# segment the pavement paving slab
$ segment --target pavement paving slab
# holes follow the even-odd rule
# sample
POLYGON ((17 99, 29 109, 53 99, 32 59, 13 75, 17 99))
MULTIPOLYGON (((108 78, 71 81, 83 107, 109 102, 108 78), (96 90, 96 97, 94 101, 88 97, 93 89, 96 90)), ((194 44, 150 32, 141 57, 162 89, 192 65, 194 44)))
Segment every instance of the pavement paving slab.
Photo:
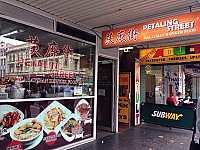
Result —
MULTIPOLYGON (((99 138, 92 142, 70 149, 72 150, 189 150, 190 143, 192 136, 193 131, 181 129, 173 128, 170 131, 170 128, 159 125, 149 124, 145 123, 135 127, 131 127, 128 129, 124 131, 118 133, 105 136, 106 137, 99 138)), ((195 139, 197 142, 200 137, 199 133, 195 135, 195 139)))

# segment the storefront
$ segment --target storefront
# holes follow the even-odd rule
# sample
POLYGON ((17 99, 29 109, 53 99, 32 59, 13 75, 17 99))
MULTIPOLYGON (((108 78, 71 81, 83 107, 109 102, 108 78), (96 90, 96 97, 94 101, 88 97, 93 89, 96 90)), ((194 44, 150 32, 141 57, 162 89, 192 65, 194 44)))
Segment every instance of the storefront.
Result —
MULTIPOLYGON (((146 97, 145 101, 149 103, 162 104, 166 104, 166 99, 173 93, 175 97, 180 92, 183 99, 186 98, 193 100, 198 100, 200 92, 198 87, 199 85, 199 46, 197 42, 196 44, 184 45, 180 45, 172 47, 161 47, 157 48, 147 49, 140 50, 140 55, 141 65, 146 69, 144 73, 146 74, 146 80, 143 82, 146 87, 146 97), (148 58, 143 59, 152 49, 155 53, 151 52, 148 56, 148 58)), ((192 102, 185 101, 184 105, 179 104, 179 106, 192 106, 192 102)))
MULTIPOLYGON (((199 28, 200 24, 199 17, 200 12, 192 12, 190 13, 181 15, 162 19, 140 24, 129 26, 111 30, 104 31, 102 34, 103 39, 102 41, 102 45, 104 48, 115 47, 119 47, 123 48, 125 52, 138 50, 134 48, 137 47, 140 49, 138 51, 139 55, 135 56, 134 60, 123 60, 126 61, 132 61, 132 66, 134 73, 130 76, 132 76, 135 82, 135 86, 131 93, 132 102, 131 106, 131 122, 134 122, 134 126, 140 124, 140 108, 139 103, 147 101, 154 104, 155 101, 153 93, 160 90, 161 96, 163 101, 160 103, 165 104, 164 100, 168 94, 169 90, 166 92, 168 88, 174 92, 179 92, 180 89, 183 93, 184 97, 186 93, 184 92, 186 87, 183 87, 185 77, 181 63, 190 62, 196 62, 200 61, 198 53, 199 49, 198 44, 195 44, 195 42, 200 42, 195 39, 190 41, 192 44, 188 43, 188 37, 196 37, 200 32, 199 28), (161 77, 166 75, 169 70, 169 66, 164 67, 164 69, 158 69, 158 66, 164 62, 168 65, 172 63, 178 65, 175 67, 173 66, 171 67, 173 79, 171 81, 174 83, 169 86, 167 82, 163 85, 164 81, 161 77), (159 42, 162 42, 163 45, 168 46, 167 40, 170 41, 177 41, 178 38, 182 45, 178 44, 168 47, 163 48, 159 42), (156 64, 152 72, 148 72, 151 68, 151 64, 156 64), (147 82, 146 81, 146 74, 150 75, 147 82), (137 69, 136 71, 136 66, 141 66, 137 69), (158 75, 157 79, 156 80, 155 75, 158 75), (139 61, 139 65, 135 64, 139 61), (149 87, 146 86, 146 82, 147 83, 149 87), (173 77, 177 75, 177 78, 173 77), (162 89, 159 87, 163 87, 162 89), (185 45, 187 43, 189 44, 185 45)), ((198 96, 194 97, 198 99, 198 96)))
POLYGON ((95 107, 96 100, 95 95, 95 77, 96 48, 96 44, 85 40, 73 39, 63 35, 59 35, 32 27, 6 19, 0 17, 0 40, 1 44, 0 51, 1 74, 0 83, 0 147, 7 150, 16 149, 59 149, 68 148, 82 144, 94 140, 96 135, 95 122, 96 124, 95 107))

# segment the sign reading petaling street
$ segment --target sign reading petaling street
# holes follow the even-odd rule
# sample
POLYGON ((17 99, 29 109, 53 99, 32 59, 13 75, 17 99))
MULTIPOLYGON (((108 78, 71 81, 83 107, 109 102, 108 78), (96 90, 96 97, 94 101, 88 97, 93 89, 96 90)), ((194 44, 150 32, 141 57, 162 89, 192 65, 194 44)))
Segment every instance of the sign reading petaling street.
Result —
POLYGON ((47 70, 51 70, 51 76, 67 78, 68 71, 65 71, 63 68, 63 64, 58 61, 55 59, 59 59, 59 54, 63 55, 65 59, 70 59, 70 62, 72 62, 73 51, 75 51, 69 46, 71 45, 65 45, 61 48, 62 52, 58 46, 58 43, 57 43, 53 40, 49 43, 47 49, 46 49, 41 52, 45 54, 41 55, 43 54, 39 53, 40 48, 37 44, 39 43, 39 39, 37 36, 33 37, 34 36, 29 36, 29 39, 27 39, 28 44, 29 43, 28 47, 26 51, 26 57, 25 57, 18 55, 17 60, 17 65, 19 66, 24 64, 27 67, 41 67, 47 70), (48 59, 46 58, 50 58, 52 59, 51 61, 48 59))
POLYGON ((76 79, 83 76, 77 71, 73 71, 73 66, 76 67, 78 66, 73 65, 75 59, 79 62, 81 59, 79 54, 75 53, 71 46, 68 44, 60 46, 57 42, 53 40, 48 43, 44 45, 39 44, 39 38, 36 36, 31 36, 31 34, 27 40, 26 38, 26 43, 19 46, 12 45, 8 44, 5 44, 0 47, 6 51, 7 61, 7 76, 16 76, 22 82, 28 82, 30 81, 34 83, 48 83, 73 84, 78 84, 79 80, 76 79), (28 76, 21 73, 24 72, 29 72, 29 78, 28 76), (12 68, 15 62, 15 68, 12 68))
POLYGON ((172 63, 186 62, 199 61, 200 59, 200 44, 197 44, 193 45, 182 46, 170 47, 165 47, 146 49, 140 50, 140 63, 143 64, 155 64, 172 63))
POLYGON ((141 24, 134 25, 116 29, 104 31, 102 33, 102 48, 113 47, 141 42, 156 40, 170 38, 174 37, 190 35, 195 34, 199 34, 200 32, 200 22, 199 15, 200 17, 200 12, 192 12, 194 13, 185 14, 168 18, 158 20, 141 24))

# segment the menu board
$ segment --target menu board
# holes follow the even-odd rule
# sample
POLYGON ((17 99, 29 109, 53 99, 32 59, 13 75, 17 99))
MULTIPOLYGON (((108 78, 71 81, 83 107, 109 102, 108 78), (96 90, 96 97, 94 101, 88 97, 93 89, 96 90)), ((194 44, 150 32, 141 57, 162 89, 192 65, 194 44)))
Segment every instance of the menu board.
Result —
POLYGON ((32 102, 0 103, 0 145, 1 149, 9 150, 22 149, 36 149, 40 150, 45 149, 53 149, 68 145, 68 144, 83 140, 89 138, 93 136, 93 99, 89 98, 85 99, 84 98, 80 99, 65 99, 57 101, 36 101, 32 102), (28 109, 22 109, 29 106, 31 112, 27 112, 28 109))

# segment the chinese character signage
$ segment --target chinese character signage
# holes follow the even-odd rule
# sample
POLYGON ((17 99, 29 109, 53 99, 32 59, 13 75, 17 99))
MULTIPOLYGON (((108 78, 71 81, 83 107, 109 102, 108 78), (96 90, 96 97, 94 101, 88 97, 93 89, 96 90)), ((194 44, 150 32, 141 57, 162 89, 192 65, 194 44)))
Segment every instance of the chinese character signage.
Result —
POLYGON ((172 47, 165 47, 146 49, 140 50, 140 63, 143 64, 157 64, 172 63, 189 62, 199 61, 200 57, 200 44, 197 44, 193 45, 182 46, 172 47))
POLYGON ((31 117, 27 117, 26 113, 22 111, 22 107, 26 107, 24 106, 31 102, 10 103, 4 104, 0 103, 0 112, 1 116, 0 125, 0 141, 1 149, 4 150, 32 149, 41 149, 39 150, 55 149, 69 144, 75 142, 92 137, 93 133, 92 134, 93 126, 92 113, 93 99, 83 99, 69 100, 65 100, 53 101, 40 101, 32 103, 30 111, 31 111, 31 117), (43 106, 43 109, 40 107, 43 106))
MULTIPOLYGON (((28 44, 26 50, 26 56, 20 55, 17 56, 17 63, 16 61, 18 68, 19 68, 24 65, 24 66, 29 68, 31 70, 36 70, 36 68, 42 68, 51 73, 51 77, 67 78, 68 71, 66 71, 66 66, 63 65, 63 64, 59 59, 61 60, 61 58, 66 60, 69 59, 72 64, 73 50, 69 44, 62 46, 64 47, 59 48, 59 45, 53 39, 49 44, 48 42, 46 50, 43 46, 39 47, 39 39, 37 36, 33 37, 34 36, 29 36, 29 39, 27 39, 28 44)), ((12 48, 11 51, 13 51, 12 48)))
POLYGON ((104 31, 102 33, 102 46, 103 48, 119 46, 132 44, 135 43, 149 41, 163 39, 182 36, 190 35, 195 34, 199 34, 200 32, 200 19, 199 21, 200 12, 192 12, 194 13, 185 14, 168 18, 158 20, 141 24, 134 25, 116 29, 104 31))

